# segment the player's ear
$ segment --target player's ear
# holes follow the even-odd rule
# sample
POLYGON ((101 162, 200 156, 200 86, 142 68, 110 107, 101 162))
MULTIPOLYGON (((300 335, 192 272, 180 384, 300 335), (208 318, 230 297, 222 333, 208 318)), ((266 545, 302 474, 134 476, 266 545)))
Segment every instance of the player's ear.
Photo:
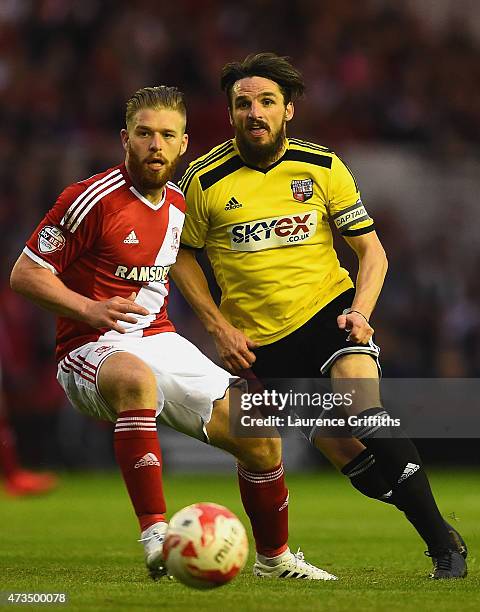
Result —
POLYGON ((294 107, 293 102, 290 101, 286 106, 285 113, 285 119, 286 121, 290 121, 293 118, 294 114, 294 107))
POLYGON ((182 138, 182 141, 180 149, 180 156, 184 155, 188 147, 188 145, 189 139, 188 134, 185 133, 182 138))
POLYGON ((230 104, 228 107, 228 114, 230 125, 233 126, 233 121, 231 109, 230 104))
POLYGON ((128 132, 126 129, 122 129, 120 133, 122 144, 123 147, 125 151, 127 150, 128 142, 129 139, 128 132))

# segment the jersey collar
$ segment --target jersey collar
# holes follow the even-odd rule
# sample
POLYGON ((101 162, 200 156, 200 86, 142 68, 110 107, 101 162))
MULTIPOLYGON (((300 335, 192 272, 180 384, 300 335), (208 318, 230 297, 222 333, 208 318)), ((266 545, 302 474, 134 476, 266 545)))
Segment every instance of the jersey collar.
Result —
POLYGON ((160 200, 155 204, 152 203, 146 198, 137 190, 133 184, 124 163, 119 166, 119 167, 125 179, 126 184, 129 189, 140 201, 153 210, 158 210, 162 207, 165 202, 167 189, 165 184, 160 200))

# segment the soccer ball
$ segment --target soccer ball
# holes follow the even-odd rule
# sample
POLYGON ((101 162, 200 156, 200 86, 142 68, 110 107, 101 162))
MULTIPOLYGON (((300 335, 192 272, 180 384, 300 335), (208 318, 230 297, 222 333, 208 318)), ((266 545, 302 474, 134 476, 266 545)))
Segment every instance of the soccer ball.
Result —
POLYGON ((244 567, 248 554, 248 542, 245 529, 239 519, 228 508, 212 503, 197 503, 184 508, 175 514, 170 521, 163 546, 163 556, 168 572, 184 584, 197 589, 209 589, 221 586, 232 580, 244 567))

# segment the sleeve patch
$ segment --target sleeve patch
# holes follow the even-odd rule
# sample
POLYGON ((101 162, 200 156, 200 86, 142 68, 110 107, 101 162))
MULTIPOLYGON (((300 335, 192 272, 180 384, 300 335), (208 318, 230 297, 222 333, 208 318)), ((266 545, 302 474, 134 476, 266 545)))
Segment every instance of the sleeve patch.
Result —
POLYGON ((370 219, 370 218, 360 198, 355 204, 339 212, 332 217, 337 228, 341 231, 343 231, 356 224, 370 219))
POLYGON ((65 246, 66 241, 65 237, 60 229, 54 226, 46 225, 38 232, 38 248, 40 252, 44 254, 51 253, 62 250, 65 246))

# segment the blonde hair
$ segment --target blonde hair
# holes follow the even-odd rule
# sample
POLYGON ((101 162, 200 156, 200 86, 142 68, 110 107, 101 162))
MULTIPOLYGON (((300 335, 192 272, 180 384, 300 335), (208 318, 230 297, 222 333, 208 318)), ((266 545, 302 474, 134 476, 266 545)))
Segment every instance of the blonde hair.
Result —
POLYGON ((126 114, 125 119, 128 130, 132 125, 135 114, 142 109, 168 109, 177 111, 183 116, 186 125, 186 109, 184 95, 178 88, 161 85, 153 87, 144 87, 135 92, 126 103, 126 114))

